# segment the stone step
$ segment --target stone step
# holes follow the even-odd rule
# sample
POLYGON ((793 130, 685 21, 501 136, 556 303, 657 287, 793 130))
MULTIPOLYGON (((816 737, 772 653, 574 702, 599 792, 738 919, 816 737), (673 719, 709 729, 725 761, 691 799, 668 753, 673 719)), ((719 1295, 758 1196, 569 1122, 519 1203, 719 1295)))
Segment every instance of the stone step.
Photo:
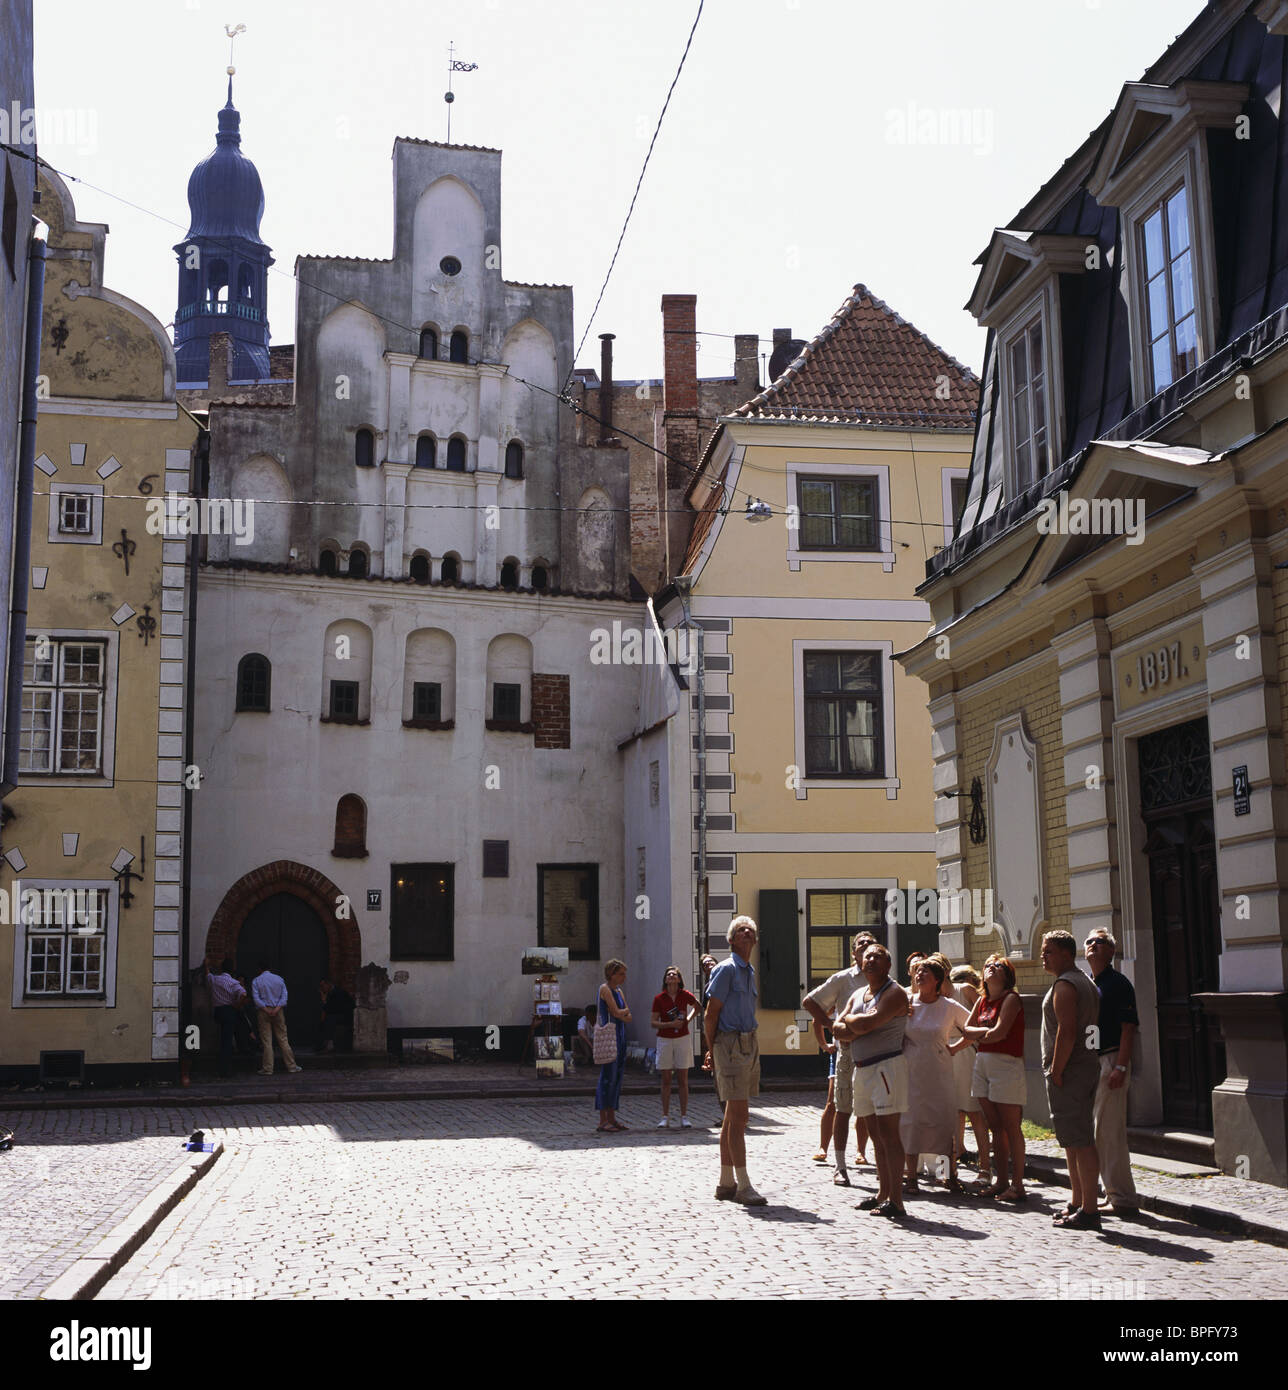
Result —
POLYGON ((1137 1155, 1169 1159, 1215 1170, 1215 1148, 1213 1135, 1188 1131, 1170 1130, 1162 1126, 1129 1126, 1127 1131, 1128 1143, 1134 1162, 1137 1155))

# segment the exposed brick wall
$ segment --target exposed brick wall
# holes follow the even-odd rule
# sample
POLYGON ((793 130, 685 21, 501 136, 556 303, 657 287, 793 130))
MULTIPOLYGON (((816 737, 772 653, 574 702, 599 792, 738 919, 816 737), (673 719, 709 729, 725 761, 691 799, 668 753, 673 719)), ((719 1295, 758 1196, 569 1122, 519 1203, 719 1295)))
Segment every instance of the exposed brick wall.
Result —
MULTIPOLYGON (((1042 784, 1045 903, 1048 921, 1044 930, 1071 929, 1063 760, 1063 738, 1057 664, 1053 662, 1020 675, 976 697, 966 691, 959 702, 960 762, 961 779, 967 788, 976 775, 985 783, 985 813, 990 836, 994 833, 993 807, 987 789, 987 761, 992 750, 995 722, 1019 710, 1024 714, 1025 727, 1037 748, 1042 784)), ((965 832, 965 887, 979 889, 991 886, 988 843, 973 846, 965 832)), ((1015 962, 1020 991, 1044 993, 1050 983, 1037 959, 1015 962)), ((985 958, 997 948, 998 938, 968 933, 972 964, 980 968, 985 958)))
POLYGON ((347 794, 340 798, 337 804, 335 828, 335 838, 332 854, 341 857, 366 857, 367 851, 365 842, 366 830, 366 807, 361 798, 354 794, 347 794))
POLYGON ((227 892, 212 918, 207 934, 205 957, 207 963, 215 966, 226 957, 235 958, 240 929, 248 913, 261 902, 279 892, 290 892, 305 901, 319 916, 327 932, 330 977, 352 994, 356 988, 356 976, 361 964, 361 934, 351 903, 348 918, 336 917, 336 909, 341 893, 334 883, 321 873, 293 861, 274 861, 244 876, 227 892))
POLYGON ((534 726, 534 747, 538 749, 570 749, 570 679, 569 675, 533 674, 532 679, 532 722, 534 726))
POLYGON ((698 408, 696 317, 696 294, 668 294, 661 297, 664 338, 664 408, 667 414, 687 413, 696 416, 698 408))

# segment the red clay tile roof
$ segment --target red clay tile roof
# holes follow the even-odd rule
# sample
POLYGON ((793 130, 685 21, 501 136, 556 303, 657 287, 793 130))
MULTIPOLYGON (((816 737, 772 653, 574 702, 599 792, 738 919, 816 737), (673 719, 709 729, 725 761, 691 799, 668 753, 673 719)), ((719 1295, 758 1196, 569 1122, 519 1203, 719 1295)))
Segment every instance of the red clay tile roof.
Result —
POLYGON ((972 429, 980 384, 972 371, 945 352, 861 284, 857 285, 831 321, 773 383, 734 413, 747 418, 832 420, 910 428, 972 429), (947 378, 948 400, 940 399, 947 378))

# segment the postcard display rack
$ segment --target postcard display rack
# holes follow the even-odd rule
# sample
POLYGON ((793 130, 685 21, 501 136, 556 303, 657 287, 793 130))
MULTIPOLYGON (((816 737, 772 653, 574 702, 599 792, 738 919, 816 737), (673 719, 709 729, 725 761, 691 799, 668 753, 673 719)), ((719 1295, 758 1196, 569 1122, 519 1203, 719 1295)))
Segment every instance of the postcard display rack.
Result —
POLYGON ((553 974, 545 974, 534 981, 534 1013, 532 1030, 535 1035, 535 1050, 537 1073, 540 1077, 562 1077, 564 1073, 564 1042, 562 1032, 562 1007, 558 977, 553 974))

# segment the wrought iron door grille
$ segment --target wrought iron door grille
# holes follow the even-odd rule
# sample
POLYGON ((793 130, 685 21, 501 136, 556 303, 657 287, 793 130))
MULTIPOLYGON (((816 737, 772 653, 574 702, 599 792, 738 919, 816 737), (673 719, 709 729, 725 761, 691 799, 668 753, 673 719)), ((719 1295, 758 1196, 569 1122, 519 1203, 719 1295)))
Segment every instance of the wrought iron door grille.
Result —
POLYGON ((1141 811, 1146 814, 1160 809, 1211 797, 1211 766, 1207 719, 1202 718, 1145 736, 1138 740, 1141 799, 1141 811))

